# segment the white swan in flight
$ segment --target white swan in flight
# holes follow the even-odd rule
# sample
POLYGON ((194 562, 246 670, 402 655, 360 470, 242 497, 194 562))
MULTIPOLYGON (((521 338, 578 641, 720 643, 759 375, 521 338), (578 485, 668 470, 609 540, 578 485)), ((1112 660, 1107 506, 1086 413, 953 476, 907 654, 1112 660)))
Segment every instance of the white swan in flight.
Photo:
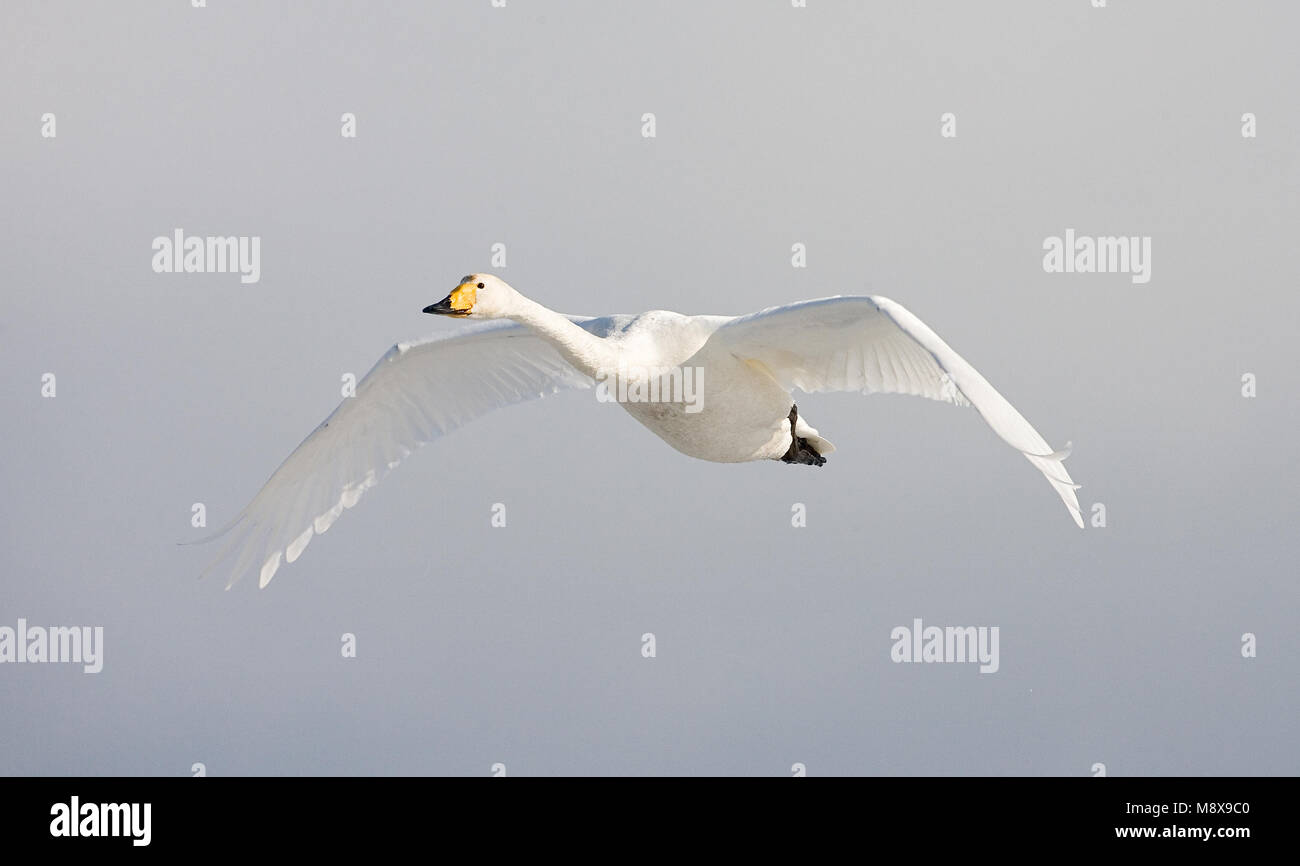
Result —
POLYGON ((603 385, 634 418, 683 454, 714 462, 742 462, 766 459, 820 466, 833 448, 798 412, 791 390, 911 394, 961 405, 973 405, 995 432, 1045 475, 1081 529, 1083 524, 1073 482, 1062 464, 1070 447, 1055 452, 1029 422, 956 352, 903 306, 883 296, 841 296, 801 302, 739 317, 683 315, 664 311, 594 318, 561 315, 529 299, 493 275, 467 275, 448 297, 423 312, 464 318, 505 320, 450 337, 393 346, 340 404, 274 472, 256 496, 230 524, 206 540, 232 534, 206 573, 234 556, 227 589, 251 567, 259 568, 259 585, 265 588, 283 561, 293 563, 309 544, 414 449, 496 408, 562 391, 603 385), (698 389, 688 403, 670 375, 698 389), (661 384, 657 403, 645 399, 661 384))

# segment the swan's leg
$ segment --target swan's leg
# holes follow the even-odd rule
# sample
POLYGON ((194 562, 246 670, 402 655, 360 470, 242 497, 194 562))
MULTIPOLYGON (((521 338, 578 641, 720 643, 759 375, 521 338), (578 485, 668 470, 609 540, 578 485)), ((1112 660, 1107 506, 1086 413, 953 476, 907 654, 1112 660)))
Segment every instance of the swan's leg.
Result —
POLYGON ((795 433, 798 419, 797 404, 794 404, 790 412, 789 419, 792 442, 788 450, 780 459, 786 463, 819 466, 825 465, 826 461, 808 441, 795 433))

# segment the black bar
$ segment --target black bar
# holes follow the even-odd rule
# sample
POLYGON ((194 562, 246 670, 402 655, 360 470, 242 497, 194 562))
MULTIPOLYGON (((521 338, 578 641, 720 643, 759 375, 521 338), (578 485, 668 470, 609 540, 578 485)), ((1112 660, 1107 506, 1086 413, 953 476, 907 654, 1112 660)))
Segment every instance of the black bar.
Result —
POLYGON ((1197 849, 1227 855, 1257 842, 1285 844, 1299 787, 1293 778, 1005 778, 541 779, 516 777, 503 779, 385 778, 0 778, 0 838, 10 851, 32 846, 49 853, 150 850, 179 853, 292 849, 336 854, 346 850, 376 850, 397 842, 445 846, 464 839, 495 853, 518 843, 539 852, 569 835, 584 848, 600 843, 611 855, 632 856, 652 843, 672 848, 694 838, 726 843, 731 851, 807 845, 809 851, 828 842, 853 842, 866 851, 897 842, 923 845, 925 851, 1025 847, 1044 852, 1100 847, 1181 854, 1197 849), (103 811, 97 804, 138 804, 137 823, 113 838, 58 835, 60 814, 70 813, 75 797, 82 822, 125 815, 122 810, 103 811), (133 845, 132 830, 142 826, 146 802, 149 807, 149 845, 133 845), (1180 828, 1209 828, 1208 840, 1178 834, 1180 828), (1119 834, 1150 832, 1154 839, 1119 834))

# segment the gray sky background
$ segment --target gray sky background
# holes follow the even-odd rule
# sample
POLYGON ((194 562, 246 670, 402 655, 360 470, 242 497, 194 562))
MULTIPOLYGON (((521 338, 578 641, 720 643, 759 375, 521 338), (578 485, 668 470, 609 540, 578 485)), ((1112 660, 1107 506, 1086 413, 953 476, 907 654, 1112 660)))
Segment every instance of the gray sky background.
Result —
POLYGON ((1260 774, 1300 772, 1296 557, 1297 291, 1300 167, 1295 3, 1027 2, 666 2, 253 3, 6 2, 0 15, 1 464, 8 492, 0 506, 0 625, 103 625, 106 667, 94 677, 71 665, 0 665, 0 774, 45 774, 239 774, 489 774, 684 774, 883 774, 1090 774, 1260 774), (501 411, 415 454, 267 588, 195 580, 215 548, 191 548, 190 503, 206 502, 210 527, 222 525, 338 401, 342 373, 363 374, 393 342, 461 326, 420 314, 464 273, 487 269, 495 241, 509 245, 504 279, 553 309, 591 315, 652 309, 734 314, 820 295, 882 293, 904 303, 973 363, 1057 448, 1072 438, 1082 505, 1106 504, 1108 527, 1078 531, 1042 477, 969 411, 901 396, 800 395, 800 410, 840 448, 822 471, 776 464, 714 465, 685 459, 589 391, 501 411), (262 278, 152 273, 150 241, 180 226, 193 235, 261 235, 262 278), (917 617, 932 625, 998 625, 1002 667, 892 664, 890 630, 917 617), (1041 243, 1065 232, 1152 236, 1153 276, 1044 274, 1041 243), (507 504, 508 528, 489 527, 491 503, 507 504), (791 243, 807 243, 808 268, 790 267, 791 243), (790 527, 791 503, 807 503, 808 528, 790 527), (359 658, 340 658, 342 633, 357 634, 359 658), (956 112, 958 138, 941 138, 939 116, 956 112), (340 137, 341 113, 357 114, 357 139, 340 137), (640 137, 642 112, 657 114, 657 139, 640 137), (1242 633, 1258 635, 1258 658, 1241 658, 1242 633), (58 397, 40 397, 42 373, 57 373, 58 397), (42 113, 57 114, 57 139, 40 137, 42 113), (1258 138, 1240 136, 1242 113, 1258 115, 1258 138), (641 658, 642 633, 656 633, 658 658, 641 658), (1258 398, 1240 396, 1244 372, 1258 376, 1258 398))

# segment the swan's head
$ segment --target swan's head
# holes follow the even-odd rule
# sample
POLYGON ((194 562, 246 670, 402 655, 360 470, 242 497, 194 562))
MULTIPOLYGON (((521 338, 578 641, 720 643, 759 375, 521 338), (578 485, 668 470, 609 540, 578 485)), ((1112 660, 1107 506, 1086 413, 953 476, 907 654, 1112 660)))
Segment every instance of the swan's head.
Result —
POLYGON ((471 274, 463 278, 458 286, 443 300, 424 308, 422 312, 456 317, 501 318, 510 316, 518 296, 514 289, 502 280, 489 274, 471 274))

